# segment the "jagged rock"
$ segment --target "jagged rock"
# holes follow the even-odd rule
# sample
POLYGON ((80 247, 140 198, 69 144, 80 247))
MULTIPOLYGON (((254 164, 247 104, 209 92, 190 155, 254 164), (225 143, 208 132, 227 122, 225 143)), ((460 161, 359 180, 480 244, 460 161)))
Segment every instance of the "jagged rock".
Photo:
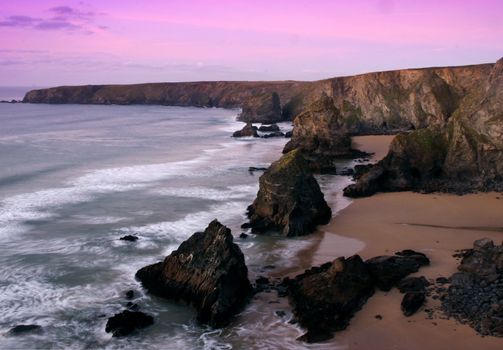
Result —
POLYGON ((136 330, 150 326, 154 323, 153 317, 142 312, 125 310, 124 311, 113 316, 108 319, 105 330, 108 333, 112 333, 113 337, 117 337, 129 335, 136 330))
POLYGON ((352 158, 362 153, 351 149, 351 138, 343 127, 343 121, 339 110, 334 104, 333 99, 324 93, 319 100, 311 104, 307 110, 295 118, 291 140, 285 146, 283 152, 287 153, 294 149, 299 149, 309 161, 311 167, 314 171, 323 173, 328 172, 334 172, 335 167, 334 163, 337 158, 352 158))
POLYGON ((274 132, 263 135, 262 138, 266 138, 279 137, 284 137, 285 135, 284 133, 277 131, 279 132, 274 132))
POLYGON ((424 254, 415 252, 416 254, 410 253, 404 256, 399 255, 391 256, 380 256, 369 259, 365 262, 373 279, 374 282, 378 288, 384 291, 389 291, 395 284, 408 275, 419 270, 420 267, 429 264, 429 261, 424 254))
POLYGON ((293 134, 293 131, 287 131, 285 134, 285 138, 291 138, 293 134))
POLYGON ((409 292, 404 295, 401 304, 401 309, 404 315, 408 317, 416 313, 421 307, 425 301, 425 292, 409 292))
POLYGON ((30 324, 26 325, 22 324, 21 325, 17 325, 12 328, 8 331, 7 335, 12 336, 18 336, 28 334, 39 334, 43 332, 42 326, 34 324, 30 324))
POLYGON ((214 219, 209 225, 204 232, 196 232, 173 252, 161 262, 140 269, 136 275, 146 289, 155 294, 165 298, 183 301, 193 306, 197 311, 197 321, 216 327, 224 326, 229 322, 232 316, 238 312, 247 300, 252 290, 248 277, 248 272, 241 249, 234 243, 231 231, 214 219))
POLYGON ((235 132, 234 132, 232 136, 235 137, 259 137, 258 133, 257 132, 257 127, 252 125, 251 123, 247 123, 242 129, 235 132))
POLYGON ((277 124, 265 125, 264 124, 259 127, 258 131, 263 132, 277 132, 281 130, 277 124))
POLYGON ((307 329, 307 333, 301 337, 301 341, 316 342, 323 341, 332 337, 334 332, 345 329, 348 325, 351 318, 361 307, 374 292, 372 279, 365 264, 359 256, 355 255, 347 259, 339 258, 330 263, 326 263, 319 267, 314 267, 293 279, 287 282, 289 300, 293 307, 293 311, 301 326, 307 329))
POLYGON ((261 176, 259 181, 260 185, 256 200, 248 208, 248 214, 253 232, 279 231, 286 236, 297 236, 311 233, 320 224, 327 224, 331 217, 331 211, 327 204, 316 180, 309 170, 307 164, 300 151, 296 150, 286 154, 279 160, 271 164, 270 168, 261 176))
POLYGON ((272 94, 266 93, 255 95, 244 101, 241 113, 237 119, 246 122, 260 122, 264 124, 271 124, 282 120, 280 98, 277 92, 273 92, 272 94))

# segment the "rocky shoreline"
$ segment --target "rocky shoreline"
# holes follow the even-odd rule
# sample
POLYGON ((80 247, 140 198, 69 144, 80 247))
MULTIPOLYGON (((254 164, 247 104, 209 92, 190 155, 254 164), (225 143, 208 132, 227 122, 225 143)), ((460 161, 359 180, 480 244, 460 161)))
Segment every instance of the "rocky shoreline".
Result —
MULTIPOLYGON (((38 103, 159 104, 185 106, 242 108, 238 119, 247 123, 244 128, 234 133, 232 137, 260 137, 259 132, 272 132, 261 137, 285 137, 273 123, 292 119, 294 127, 281 159, 271 164, 260 178, 257 198, 247 209, 249 221, 241 227, 256 233, 293 237, 309 234, 330 221, 332 214, 314 174, 342 174, 355 177, 356 182, 345 189, 343 194, 349 197, 365 197, 380 192, 410 191, 466 193, 476 191, 503 191, 503 58, 494 64, 461 67, 420 69, 373 73, 313 82, 234 82, 177 83, 112 86, 62 87, 28 92, 23 102, 38 103), (378 162, 340 171, 335 167, 338 160, 370 156, 353 148, 351 135, 399 133, 393 141, 386 156, 378 162), (251 123, 268 124, 258 128, 251 123)), ((234 242, 230 230, 215 220, 202 232, 197 232, 161 262, 140 269, 136 275, 146 290, 156 295, 191 305, 197 311, 197 322, 223 328, 243 309, 252 294, 268 289, 287 297, 293 309, 294 319, 307 332, 299 339, 308 342, 325 341, 346 328, 351 320, 377 290, 388 292, 397 287, 403 296, 399 307, 404 317, 413 316, 431 297, 442 301, 441 312, 471 326, 482 335, 503 337, 503 250, 488 239, 474 241, 474 248, 461 253, 460 273, 434 281, 421 276, 407 277, 431 263, 424 253, 408 249, 363 260, 360 256, 340 257, 273 284, 266 278, 259 278, 252 287, 243 253, 234 242)), ((127 310, 110 318, 106 329, 118 337, 153 323, 151 316, 127 310)))

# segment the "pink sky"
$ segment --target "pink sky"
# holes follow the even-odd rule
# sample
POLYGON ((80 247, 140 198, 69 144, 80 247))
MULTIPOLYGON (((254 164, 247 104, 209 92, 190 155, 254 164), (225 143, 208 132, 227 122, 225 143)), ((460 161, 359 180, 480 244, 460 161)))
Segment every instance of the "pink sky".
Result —
POLYGON ((0 0, 0 85, 43 86, 70 84, 132 83, 158 81, 316 79, 380 70, 416 67, 466 64, 492 62, 503 56, 503 1, 497 0, 399 0, 360 0, 348 1, 328 0, 234 1, 150 0, 140 1, 126 0, 88 1, 0 0))

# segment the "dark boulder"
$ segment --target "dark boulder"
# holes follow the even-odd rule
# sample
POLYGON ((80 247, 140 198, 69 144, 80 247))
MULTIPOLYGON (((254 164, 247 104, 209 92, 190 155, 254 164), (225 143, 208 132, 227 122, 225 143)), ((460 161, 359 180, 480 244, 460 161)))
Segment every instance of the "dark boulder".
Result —
POLYGON ((237 131, 233 133, 232 137, 259 137, 258 133, 257 132, 257 127, 252 125, 251 123, 247 123, 242 129, 237 131))
POLYGON ((289 132, 288 130, 285 134, 285 138, 291 138, 293 133, 291 130, 289 132))
POLYGON ((33 324, 26 324, 28 325, 20 324, 22 325, 17 325, 10 329, 7 334, 10 336, 18 336, 28 334, 39 334, 43 332, 43 328, 39 325, 33 324))
POLYGON ((419 276, 421 277, 409 277, 405 278, 398 282, 396 286, 400 291, 402 293, 425 292, 427 287, 431 284, 430 283, 424 276, 419 276))
POLYGON ((214 219, 209 225, 204 232, 196 232, 161 262, 140 269, 136 275, 146 289, 155 294, 165 298, 182 301, 192 305, 197 311, 197 321, 216 327, 224 326, 229 322, 232 316, 238 312, 247 300, 252 290, 248 277, 248 272, 241 249, 234 243, 231 231, 214 219))
POLYGON ((258 131, 263 132, 277 132, 281 130, 277 124, 272 124, 270 125, 261 125, 258 130, 258 131))
POLYGON ((130 242, 134 242, 138 240, 139 238, 137 236, 133 235, 128 235, 121 237, 120 240, 128 241, 130 242))
POLYGON ((150 326, 154 323, 153 317, 142 312, 126 310, 113 316, 108 319, 105 330, 107 333, 111 333, 115 337, 125 336, 130 334, 136 330, 150 326))
POLYGON ((404 296, 401 303, 401 309, 404 315, 408 317, 412 315, 418 311, 424 303, 425 301, 425 293, 423 292, 409 292, 404 295, 404 296))
POLYGON ((376 286, 383 291, 389 291, 398 282, 408 275, 414 272, 417 272, 421 266, 429 265, 429 260, 421 253, 413 254, 411 253, 405 256, 398 255, 392 256, 380 256, 369 259, 365 262, 367 266, 376 286))
POLYGON ((248 208, 248 214, 253 232, 279 231, 286 236, 296 236, 308 234, 314 231, 317 225, 328 223, 331 217, 331 211, 327 204, 316 180, 310 171, 300 151, 294 150, 272 164, 266 172, 259 179, 260 187, 255 201, 248 208))
POLYGON ((323 264, 319 267, 314 267, 293 279, 287 281, 289 300, 293 307, 293 311, 301 326, 307 329, 307 333, 300 339, 309 342, 317 342, 326 340, 332 337, 334 332, 345 329, 348 325, 351 318, 362 306, 374 292, 372 279, 365 264, 359 256, 355 255, 347 259, 339 258, 330 263, 323 264))

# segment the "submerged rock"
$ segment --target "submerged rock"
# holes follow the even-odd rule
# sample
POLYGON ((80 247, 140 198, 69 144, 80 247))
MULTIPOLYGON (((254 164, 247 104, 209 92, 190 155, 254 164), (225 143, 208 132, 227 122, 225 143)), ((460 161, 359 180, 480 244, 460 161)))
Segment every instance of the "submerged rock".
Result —
POLYGON ((347 259, 339 258, 330 263, 326 263, 319 267, 314 267, 293 279, 287 282, 289 300, 293 307, 293 311, 301 326, 307 329, 307 333, 301 337, 301 341, 316 342, 323 341, 332 337, 334 332, 345 329, 348 325, 351 318, 361 307, 374 292, 374 288, 372 278, 365 264, 359 256, 355 255, 347 259))
POLYGON ((214 219, 209 225, 204 232, 196 232, 161 262, 140 269, 136 275, 146 289, 159 296, 170 299, 183 301, 193 306, 197 311, 197 321, 216 327, 224 326, 229 322, 232 316, 238 312, 247 300, 252 290, 248 277, 248 272, 241 249, 234 243, 231 231, 214 219))
POLYGON ((43 328, 39 325, 33 324, 26 324, 28 325, 20 324, 22 325, 17 325, 12 328, 8 331, 7 335, 12 336, 18 336, 28 334, 39 334, 43 332, 43 328))
POLYGON ((105 330, 108 333, 112 333, 114 337, 126 336, 138 329, 144 328, 149 326, 154 323, 153 317, 142 312, 126 310, 113 316, 108 319, 105 330))
POLYGON ((138 236, 132 235, 128 235, 121 237, 120 240, 128 241, 130 242, 134 242, 138 240, 139 238, 138 236))
POLYGON ((235 132, 234 132, 232 136, 235 137, 259 137, 258 133, 257 132, 257 127, 252 125, 251 123, 247 123, 242 129, 235 132))
POLYGON ((259 181, 260 185, 256 200, 248 208, 248 215, 250 219, 250 224, 254 232, 279 231, 286 236, 296 236, 308 234, 315 230, 317 225, 328 223, 331 217, 331 211, 326 202, 318 184, 309 169, 300 151, 294 150, 272 164, 266 172, 261 176, 259 181))

